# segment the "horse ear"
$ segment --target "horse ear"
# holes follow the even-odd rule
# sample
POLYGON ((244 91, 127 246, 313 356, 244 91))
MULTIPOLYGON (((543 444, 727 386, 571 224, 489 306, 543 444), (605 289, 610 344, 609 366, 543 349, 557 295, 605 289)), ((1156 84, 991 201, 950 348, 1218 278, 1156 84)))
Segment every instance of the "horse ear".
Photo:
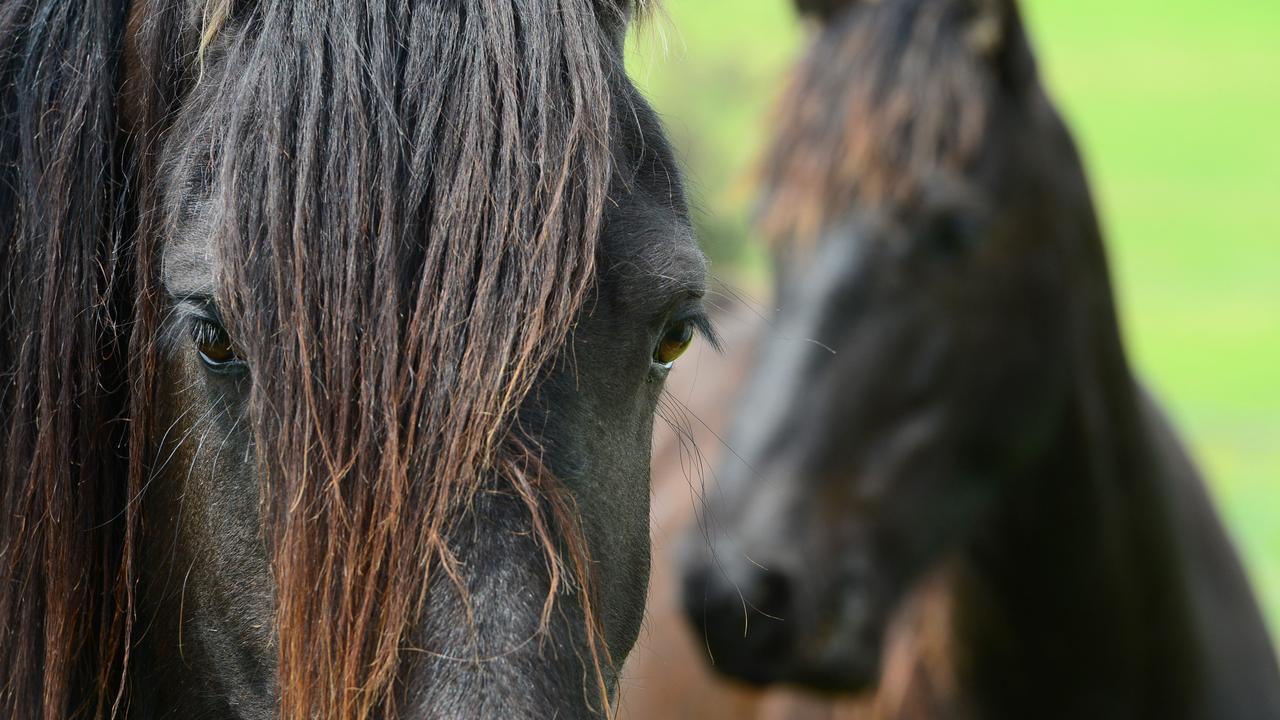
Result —
POLYGON ((880 0, 795 0, 796 7, 801 14, 814 17, 825 23, 830 21, 847 9, 862 4, 873 4, 880 0))
POLYGON ((973 9, 966 36, 966 41, 974 52, 991 63, 1004 86, 1015 92, 1026 88, 1036 81, 1036 65, 1019 11, 1017 0, 967 0, 973 9))
POLYGON ((594 10, 599 21, 606 34, 614 44, 620 53, 624 52, 625 40, 629 28, 634 20, 644 17, 649 9, 653 4, 652 0, 593 0, 594 10))

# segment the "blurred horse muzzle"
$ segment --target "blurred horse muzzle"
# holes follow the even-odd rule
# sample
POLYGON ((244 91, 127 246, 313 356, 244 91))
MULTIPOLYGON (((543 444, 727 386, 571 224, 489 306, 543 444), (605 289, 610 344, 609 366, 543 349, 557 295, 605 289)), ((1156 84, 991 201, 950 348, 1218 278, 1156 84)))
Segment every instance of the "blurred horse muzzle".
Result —
POLYGON ((874 686, 878 678, 883 633, 886 617, 870 586, 831 568, 824 574, 823 563, 815 561, 747 558, 738 553, 716 552, 701 535, 694 535, 681 558, 681 588, 684 611, 695 635, 695 642, 705 648, 714 669, 725 676, 754 686, 801 684, 815 690, 845 694, 856 693, 874 686), (838 582, 838 592, 823 592, 817 585, 828 586, 838 582))

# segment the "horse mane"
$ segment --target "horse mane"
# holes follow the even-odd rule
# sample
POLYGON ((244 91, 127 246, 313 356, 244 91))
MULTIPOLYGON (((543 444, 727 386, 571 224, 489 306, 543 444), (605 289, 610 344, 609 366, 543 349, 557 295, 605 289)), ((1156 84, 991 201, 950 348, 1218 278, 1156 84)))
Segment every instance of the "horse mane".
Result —
POLYGON ((103 714, 116 700, 130 618, 132 518, 123 452, 127 427, 119 422, 128 399, 125 336, 131 302, 124 214, 118 203, 121 179, 113 95, 123 14, 121 2, 40 2, 17 0, 0 7, 0 419, 0 628, 0 714, 17 718, 62 718, 85 713, 103 714))
POLYGON ((576 587, 599 686, 607 657, 591 607, 591 577, 572 502, 542 464, 540 447, 517 426, 516 411, 563 345, 593 282, 602 213, 617 168, 608 138, 628 113, 613 48, 629 15, 644 2, 609 0, 513 3, 509 0, 289 3, 133 4, 120 0, 14 0, 0 11, 0 359, 0 506, 0 620, 7 630, 0 656, 0 709, 12 718, 118 714, 125 705, 142 490, 158 364, 161 244, 189 203, 156 167, 190 180, 217 221, 212 239, 222 270, 219 305, 253 372, 249 417, 263 483, 265 533, 273 565, 282 718, 395 716, 395 676, 430 584, 449 580, 466 594, 451 535, 479 491, 518 496, 544 551, 550 582, 541 620, 546 628, 557 595, 576 587), (152 159, 158 134, 187 138, 174 158, 152 159))
POLYGON ((761 168, 764 191, 759 213, 759 227, 774 243, 809 243, 824 229, 837 221, 858 203, 904 202, 914 196, 930 173, 943 168, 964 172, 978 156, 991 123, 991 108, 1001 90, 995 74, 982 63, 1008 39, 1000 34, 1017 26, 996 19, 1011 12, 1005 0, 883 0, 876 2, 797 0, 802 9, 815 13, 827 22, 794 74, 778 106, 773 142, 761 168))

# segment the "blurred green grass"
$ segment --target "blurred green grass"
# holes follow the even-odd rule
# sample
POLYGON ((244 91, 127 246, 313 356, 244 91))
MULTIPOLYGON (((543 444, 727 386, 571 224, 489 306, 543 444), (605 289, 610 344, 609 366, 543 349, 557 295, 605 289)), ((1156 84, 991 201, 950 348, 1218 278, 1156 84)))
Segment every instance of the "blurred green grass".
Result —
MULTIPOLYGON (((1072 127, 1084 153, 1108 238, 1127 342, 1141 374, 1166 404, 1206 474, 1265 606, 1274 636, 1280 629, 1280 39, 1280 1, 1248 0, 1217 3, 1162 0, 1022 0, 1045 80, 1072 127)), ((748 240, 752 189, 749 175, 767 135, 769 110, 806 35, 784 0, 665 0, 664 16, 650 21, 633 40, 629 63, 634 77, 667 121, 701 207, 698 230, 718 266, 740 284, 757 285, 765 267, 757 246, 748 240)))

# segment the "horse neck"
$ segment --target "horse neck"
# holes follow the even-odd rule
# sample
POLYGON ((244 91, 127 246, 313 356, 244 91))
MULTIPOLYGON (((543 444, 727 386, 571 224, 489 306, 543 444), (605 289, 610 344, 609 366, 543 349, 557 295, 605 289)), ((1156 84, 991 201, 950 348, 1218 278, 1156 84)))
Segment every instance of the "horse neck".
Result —
POLYGON ((1074 372, 1058 430, 1043 456, 1014 481, 996 517, 968 549, 957 589, 955 619, 961 681, 981 717, 1177 717, 1186 713, 1195 692, 1196 652, 1168 492, 1144 417, 1141 396, 1125 358, 1104 268, 1094 279, 1076 320, 1074 372))

